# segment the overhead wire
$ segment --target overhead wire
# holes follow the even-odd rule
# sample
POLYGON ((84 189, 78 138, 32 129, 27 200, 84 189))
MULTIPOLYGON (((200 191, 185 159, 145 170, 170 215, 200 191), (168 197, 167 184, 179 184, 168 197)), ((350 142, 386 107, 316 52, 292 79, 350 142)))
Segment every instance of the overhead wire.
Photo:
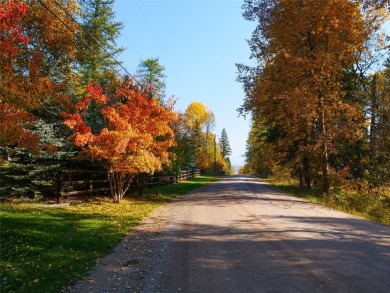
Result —
MULTIPOLYGON (((72 20, 74 22, 86 33, 95 41, 98 46, 102 49, 121 67, 141 88, 143 87, 141 83, 136 80, 122 65, 119 61, 117 61, 115 57, 102 46, 98 40, 86 30, 81 25, 63 6, 56 1, 58 0, 53 0, 60 8, 60 9, 66 13, 72 20)), ((54 16, 70 31, 94 53, 98 55, 98 54, 87 42, 87 41, 80 36, 72 29, 55 13, 42 1, 44 0, 37 0, 40 4, 54 16)), ((124 79, 126 78, 121 74, 109 63, 103 59, 103 63, 104 62, 119 76, 124 79)))
POLYGON ((143 59, 141 55, 136 48, 128 38, 123 34, 119 33, 119 35, 123 37, 130 45, 134 51, 139 57, 142 60, 143 59))
POLYGON ((134 76, 128 72, 128 70, 109 52, 108 51, 98 40, 78 22, 61 4, 59 4, 57 0, 53 0, 73 21, 74 21, 89 37, 90 37, 94 40, 97 45, 102 49, 127 73, 128 77, 129 76, 140 86, 142 87, 142 84, 136 80, 134 76))
POLYGON ((179 78, 169 60, 169 59, 165 53, 165 52, 154 31, 149 23, 147 18, 146 17, 137 0, 134 1, 138 8, 143 18, 156 42, 162 52, 163 55, 167 61, 169 66, 170 66, 175 76, 181 85, 181 82, 179 78))

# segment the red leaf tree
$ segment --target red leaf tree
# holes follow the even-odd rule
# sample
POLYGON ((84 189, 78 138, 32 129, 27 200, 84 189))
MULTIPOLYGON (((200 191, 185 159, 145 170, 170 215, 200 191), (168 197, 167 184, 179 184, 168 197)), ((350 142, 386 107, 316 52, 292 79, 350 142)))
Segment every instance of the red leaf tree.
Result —
POLYGON ((24 109, 25 105, 19 106, 14 103, 10 103, 9 95, 4 89, 3 81, 8 75, 12 75, 13 62, 16 58, 20 50, 28 45, 29 39, 24 33, 21 21, 27 14, 28 9, 26 4, 15 2, 11 0, 7 3, 1 3, 0 8, 0 52, 1 78, 2 82, 0 82, 1 87, 0 92, 0 145, 12 144, 27 147, 34 148, 39 138, 31 132, 24 130, 35 118, 24 109))
MULTIPOLYGON (((34 130, 38 117, 42 117, 44 105, 58 106, 62 109, 71 107, 68 95, 70 86, 68 82, 71 76, 71 66, 76 48, 75 36, 62 22, 75 31, 77 25, 57 6, 46 1, 46 8, 38 1, 27 1, 9 0, 0 2, 0 146, 25 147, 36 153, 39 153, 39 135, 34 130), (61 22, 49 10, 60 16, 61 22)), ((69 0, 65 6, 69 12, 75 14, 77 9, 75 0, 69 0)))
POLYGON ((62 113, 65 118, 64 123, 75 132, 72 138, 75 144, 83 148, 83 153, 95 160, 101 161, 106 165, 112 196, 115 203, 119 203, 136 175, 142 173, 152 174, 156 171, 162 170, 164 165, 169 165, 169 148, 175 145, 174 134, 172 127, 177 118, 176 114, 173 110, 174 103, 172 99, 163 107, 158 100, 141 91, 129 82, 125 82, 111 98, 103 94, 103 89, 90 83, 87 89, 87 93, 76 105, 76 113, 62 113), (88 111, 90 107, 97 108, 102 118, 103 124, 98 132, 92 126, 88 121, 88 111))

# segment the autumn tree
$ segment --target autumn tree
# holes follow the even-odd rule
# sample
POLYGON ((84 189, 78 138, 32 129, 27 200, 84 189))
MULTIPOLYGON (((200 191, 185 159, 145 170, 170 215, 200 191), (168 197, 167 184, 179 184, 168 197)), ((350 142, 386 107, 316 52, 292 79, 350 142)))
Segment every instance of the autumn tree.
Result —
POLYGON ((190 131, 192 136, 196 136, 203 128, 206 124, 210 116, 209 115, 206 107, 202 103, 198 102, 192 102, 186 109, 186 110, 184 114, 184 123, 187 129, 190 131))
POLYGON ((28 147, 35 147, 37 142, 37 137, 28 129, 34 118, 26 109, 33 107, 36 103, 29 105, 24 103, 20 103, 16 97, 18 93, 15 76, 17 73, 15 66, 19 54, 22 49, 26 48, 30 40, 23 31, 23 27, 21 23, 21 19, 26 17, 28 9, 27 4, 10 1, 6 3, 2 2, 0 8, 0 38, 0 64, 1 70, 0 89, 1 93, 0 116, 0 146, 11 145, 16 145, 28 147))
POLYGON ((272 174, 275 163, 273 159, 274 155, 272 151, 272 146, 268 142, 268 138, 269 134, 264 124, 261 120, 253 120, 251 124, 251 128, 246 142, 245 163, 245 173, 259 176, 265 178, 272 174))
MULTIPOLYGON (((72 107, 69 97, 71 90, 70 79, 72 66, 75 59, 75 37, 72 31, 77 29, 70 16, 76 14, 77 8, 76 1, 45 1, 1 1, 0 6, 1 29, 0 54, 0 152, 2 158, 12 158, 6 171, 12 173, 18 173, 10 185, 12 195, 18 194, 18 190, 22 191, 24 196, 37 195, 48 187, 55 184, 55 170, 73 154, 69 143, 64 139, 67 132, 62 123, 59 113, 72 107)), ((8 184, 6 172, 4 172, 3 180, 8 184)))
POLYGON ((216 143, 216 137, 213 133, 209 132, 202 131, 200 135, 200 139, 201 143, 199 147, 196 151, 195 157, 195 161, 196 167, 201 169, 207 173, 212 173, 217 171, 220 172, 229 170, 230 166, 228 166, 227 161, 222 154, 220 145, 216 143))
MULTIPOLYGON (((1 145, 29 147, 37 152, 37 145, 39 141, 39 135, 32 132, 36 119, 41 118, 46 121, 58 113, 59 108, 68 108, 70 104, 67 94, 69 89, 68 78, 70 74, 71 65, 75 52, 75 42, 73 33, 67 29, 64 23, 72 29, 76 29, 69 16, 57 5, 43 1, 25 1, 24 3, 12 1, 1 2, 1 40, 0 45, 1 79, 0 83, 1 107, 0 123, 2 124, 1 145)), ((76 9, 75 1, 60 2, 70 13, 76 9)))
POLYGON ((171 161, 170 168, 165 170, 166 171, 172 174, 178 174, 181 170, 193 167, 193 154, 192 150, 189 136, 187 134, 186 129, 183 122, 184 120, 184 115, 181 111, 177 112, 178 120, 173 124, 173 128, 175 136, 176 145, 170 149, 171 155, 170 159, 171 161))
POLYGON ((195 156, 199 147, 201 146, 201 139, 200 137, 204 127, 208 120, 209 116, 207 112, 207 108, 203 104, 199 102, 192 102, 186 109, 183 116, 183 121, 185 128, 184 130, 188 139, 190 143, 192 156, 191 154, 193 164, 195 161, 195 156))
POLYGON ((208 109, 205 105, 199 102, 192 102, 187 108, 183 116, 184 130, 188 139, 190 143, 191 151, 192 155, 191 155, 193 163, 200 162, 200 157, 208 157, 213 158, 214 151, 210 149, 210 145, 214 145, 214 136, 211 132, 215 126, 215 117, 212 111, 208 109), (211 137, 213 139, 210 141, 211 137))
POLYGON ((75 144, 83 148, 83 153, 93 160, 100 161, 105 164, 108 174, 112 196, 115 203, 119 203, 136 175, 142 173, 151 174, 162 169, 164 165, 169 165, 169 148, 175 145, 173 128, 173 123, 177 120, 177 116, 173 111, 173 100, 169 100, 164 108, 157 99, 146 95, 129 81, 119 88, 113 96, 105 96, 102 88, 91 83, 88 87, 87 93, 76 105, 77 113, 64 113, 65 124, 75 132, 72 138, 75 144), (85 117, 88 109, 93 103, 98 108, 103 118, 104 126, 98 132, 94 132, 85 117))
POLYGON ((361 134, 359 126, 364 119, 362 110, 358 104, 344 102, 341 81, 344 68, 354 63, 354 55, 363 45, 367 37, 364 33, 364 24, 358 3, 346 0, 302 1, 269 1, 265 0, 251 1, 247 0, 244 5, 244 16, 249 20, 257 20, 258 24, 249 43, 254 57, 258 59, 259 68, 254 78, 246 78, 254 84, 245 85, 247 95, 242 109, 253 113, 255 117, 265 118, 268 127, 278 134, 275 146, 296 168, 311 168, 317 170, 323 181, 323 190, 326 194, 329 190, 329 157, 335 153, 335 141, 339 139, 355 141, 361 134))
POLYGON ((206 172, 212 172, 213 169, 214 159, 215 144, 214 143, 215 137, 213 133, 209 133, 205 132, 202 131, 199 136, 201 143, 197 149, 196 148, 195 159, 195 163, 196 167, 206 172))
POLYGON ((166 88, 165 80, 166 76, 164 72, 165 71, 165 67, 161 65, 158 58, 149 58, 141 61, 137 69, 136 75, 137 81, 141 83, 144 87, 151 87, 151 96, 155 97, 163 103, 165 96, 165 86, 166 88))
POLYGON ((372 187, 385 185, 390 182, 390 175, 388 171, 390 167, 390 96, 390 60, 388 60, 384 69, 376 73, 372 77, 372 81, 371 85, 373 92, 371 98, 371 111, 369 143, 369 159, 367 160, 366 173, 367 179, 372 187))

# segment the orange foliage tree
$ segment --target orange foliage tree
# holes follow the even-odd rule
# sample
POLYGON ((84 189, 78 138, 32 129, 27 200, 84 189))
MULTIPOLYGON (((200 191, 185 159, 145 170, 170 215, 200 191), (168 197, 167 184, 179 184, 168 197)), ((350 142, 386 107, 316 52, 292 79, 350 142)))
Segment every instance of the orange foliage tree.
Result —
POLYGON ((359 6, 355 1, 343 0, 272 1, 266 0, 251 1, 247 0, 245 6, 246 10, 244 16, 250 20, 258 19, 259 23, 250 43, 254 58, 258 58, 261 67, 252 80, 248 79, 251 84, 246 85, 247 97, 243 106, 244 111, 251 111, 255 117, 263 118, 267 127, 278 133, 278 140, 275 145, 292 167, 298 169, 309 169, 307 165, 312 164, 311 169, 316 169, 323 182, 323 192, 329 192, 329 158, 335 151, 335 142, 340 139, 353 141, 361 135, 361 126, 364 119, 361 107, 356 103, 345 102, 344 97, 345 93, 341 83, 345 67, 354 63, 354 53, 361 48, 367 37, 364 32, 364 24, 359 6))
POLYGON ((75 145, 82 147, 84 153, 92 159, 103 162, 107 168, 112 197, 115 203, 119 203, 136 175, 142 173, 152 174, 156 171, 161 171, 164 165, 169 165, 169 148, 175 145, 174 134, 172 129, 173 123, 177 121, 177 115, 173 110, 174 102, 171 98, 164 107, 156 98, 149 98, 148 93, 143 92, 129 82, 125 82, 116 92, 113 96, 109 97, 103 94, 103 89, 90 83, 87 89, 87 93, 76 105, 76 113, 63 113, 66 125, 75 131, 73 138, 75 145), (88 122, 88 107, 98 108, 102 118, 103 124, 97 132, 88 122))
MULTIPOLYGON (((60 105, 70 107, 70 103, 67 95, 69 87, 67 83, 71 73, 70 67, 76 48, 73 33, 67 29, 62 22, 67 23, 70 29, 76 30, 76 26, 66 14, 56 5, 47 1, 42 2, 36 1, 25 1, 23 2, 10 0, 0 2, 0 127, 0 146, 11 146, 26 147, 38 152, 39 137, 32 130, 38 113, 49 107, 43 107, 44 103, 52 105, 60 105)), ((77 8, 75 0, 71 0, 61 4, 71 13, 75 13, 77 8)))
POLYGON ((12 62, 16 59, 21 47, 26 47, 29 42, 29 38, 24 33, 21 23, 21 19, 27 15, 27 4, 10 1, 7 3, 1 3, 0 10, 0 54, 1 76, 1 80, 0 84, 1 88, 0 105, 0 145, 13 144, 27 146, 31 146, 36 144, 37 138, 33 133, 24 131, 25 127, 34 120, 31 115, 22 109, 18 109, 18 107, 9 101, 10 94, 7 93, 5 88, 6 78, 12 74, 12 62), (24 140, 21 139, 24 135, 24 140))

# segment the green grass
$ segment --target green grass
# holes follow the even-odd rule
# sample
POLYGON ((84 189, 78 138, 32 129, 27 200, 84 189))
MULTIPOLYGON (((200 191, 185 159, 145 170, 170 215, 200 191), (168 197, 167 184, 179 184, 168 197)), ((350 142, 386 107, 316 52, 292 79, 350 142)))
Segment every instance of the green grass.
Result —
POLYGON ((390 194, 389 190, 382 192, 378 194, 373 191, 371 194, 360 194, 355 191, 342 190, 336 193, 329 194, 326 199, 323 197, 322 192, 319 186, 316 186, 311 189, 301 189, 297 181, 289 180, 279 180, 267 179, 266 181, 272 185, 285 192, 308 200, 312 202, 338 210, 352 214, 388 225, 390 225, 390 194))
POLYGON ((161 188, 161 196, 157 198, 151 195, 156 194, 156 190, 149 190, 144 198, 124 198, 120 204, 113 204, 110 198, 93 198, 84 203, 61 207, 42 208, 42 204, 4 204, 0 206, 1 218, 1 248, 0 271, 1 292, 60 292, 62 288, 72 284, 83 278, 99 259, 111 252, 116 245, 121 241, 126 233, 158 206, 192 190, 211 183, 218 179, 211 177, 198 177, 192 180, 173 185, 166 186, 161 188))

